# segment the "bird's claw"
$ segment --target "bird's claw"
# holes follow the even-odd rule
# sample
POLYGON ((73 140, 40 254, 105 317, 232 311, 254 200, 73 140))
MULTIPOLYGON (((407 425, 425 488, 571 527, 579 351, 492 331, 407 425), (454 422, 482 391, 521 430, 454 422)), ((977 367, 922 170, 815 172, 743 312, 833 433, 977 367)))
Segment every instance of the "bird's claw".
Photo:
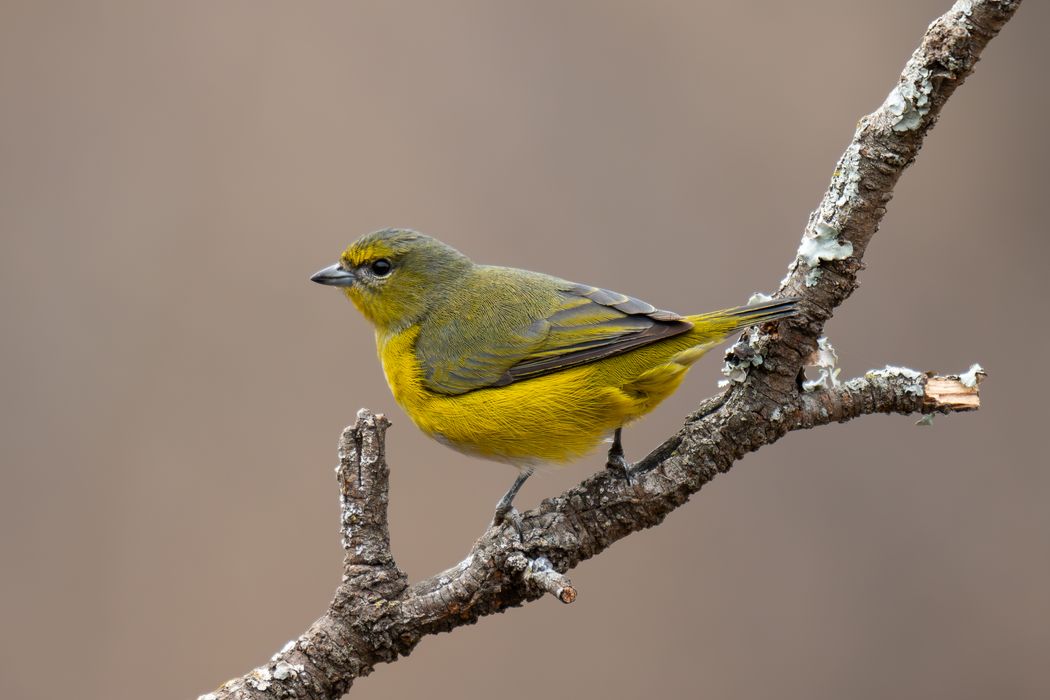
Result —
POLYGON ((617 428, 613 434, 612 443, 609 449, 607 459, 606 468, 616 473, 621 476, 627 481, 629 485, 633 486, 633 482, 631 466, 626 460, 621 438, 622 428, 617 428))
POLYGON ((628 463, 623 454, 614 454, 611 450, 606 463, 606 468, 611 471, 624 478, 632 487, 634 483, 632 470, 632 466, 628 463))
POLYGON ((492 526, 499 527, 506 523, 512 525, 521 537, 522 530, 521 517, 517 510, 513 508, 513 501, 521 487, 534 471, 531 467, 520 472, 512 485, 498 502, 495 511, 492 526))
POLYGON ((520 539, 523 532, 523 523, 522 518, 519 512, 513 505, 500 503, 497 507, 492 522, 492 527, 501 527, 505 525, 509 525, 514 528, 520 539))

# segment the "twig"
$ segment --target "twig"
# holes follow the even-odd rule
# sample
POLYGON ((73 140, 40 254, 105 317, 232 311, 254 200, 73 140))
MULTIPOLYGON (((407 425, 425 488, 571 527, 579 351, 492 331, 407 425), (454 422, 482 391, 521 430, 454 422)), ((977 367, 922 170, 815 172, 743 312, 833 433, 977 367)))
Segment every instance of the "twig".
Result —
POLYGON ((563 603, 570 604, 576 600, 577 592, 567 577, 554 569, 550 561, 543 556, 531 561, 519 553, 515 553, 508 558, 508 564, 511 569, 520 571, 526 583, 539 588, 552 595, 563 603))

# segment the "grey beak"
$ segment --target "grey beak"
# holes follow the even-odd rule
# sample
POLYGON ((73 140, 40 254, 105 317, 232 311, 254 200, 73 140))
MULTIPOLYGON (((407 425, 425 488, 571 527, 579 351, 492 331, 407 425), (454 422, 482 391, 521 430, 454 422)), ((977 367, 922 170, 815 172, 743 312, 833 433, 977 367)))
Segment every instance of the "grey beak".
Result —
POLYGON ((353 285, 355 281, 354 273, 343 268, 338 264, 334 264, 315 273, 310 279, 318 284, 342 287, 349 287, 353 285))

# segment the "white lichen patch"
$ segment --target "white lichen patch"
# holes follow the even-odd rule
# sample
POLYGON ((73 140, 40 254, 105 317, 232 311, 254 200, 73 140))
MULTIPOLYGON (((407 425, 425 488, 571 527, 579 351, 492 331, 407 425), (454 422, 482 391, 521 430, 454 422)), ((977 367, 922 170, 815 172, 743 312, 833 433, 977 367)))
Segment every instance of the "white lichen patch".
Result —
POLYGON ((304 671, 304 664, 291 664, 282 660, 275 665, 273 670, 272 677, 277 680, 285 680, 291 677, 296 677, 299 673, 304 671))
POLYGON ((749 298, 747 302, 748 306, 761 303, 769 302, 773 300, 773 297, 764 293, 760 292, 754 292, 749 298))
POLYGON ((198 700, 217 700, 218 697, 216 693, 213 692, 198 696, 198 700))
POLYGON ((818 267, 812 267, 805 276, 804 282, 807 287, 813 287, 818 283, 824 271, 818 267))
POLYGON ((974 2, 971 0, 957 0, 952 7, 952 11, 959 12, 968 17, 972 15, 974 2))
MULTIPOLYGON (((722 374, 729 378, 718 382, 718 387, 723 388, 733 382, 741 383, 746 380, 749 369, 753 366, 760 366, 765 362, 762 355, 756 352, 747 359, 743 359, 737 356, 734 350, 735 345, 726 351, 725 360, 721 369, 722 374)), ((750 347, 754 347, 761 334, 755 329, 751 329, 749 338, 750 347)))
POLYGON ((981 365, 975 363, 971 365, 968 371, 962 374, 959 378, 961 383, 968 388, 975 388, 984 377, 985 373, 981 365))
POLYGON ((261 691, 267 690, 271 686, 272 677, 268 668, 261 667, 253 670, 247 679, 247 683, 253 687, 261 691))
POLYGON ((892 127, 894 131, 906 131, 918 128, 922 123, 922 119, 930 110, 932 106, 930 97, 934 87, 931 80, 932 72, 927 68, 917 67, 912 71, 905 70, 905 74, 912 77, 906 78, 891 91, 885 101, 883 106, 893 118, 892 127))
POLYGON ((747 371, 750 366, 749 363, 730 364, 728 361, 723 364, 721 371, 728 379, 719 381, 719 386, 723 386, 727 385, 731 382, 741 383, 745 381, 747 376, 747 371))
POLYGON ((841 193, 836 201, 836 206, 841 207, 858 195, 861 176, 860 171, 860 163, 861 159, 859 143, 853 141, 847 149, 833 174, 832 187, 841 193))
POLYGON ((819 388, 824 388, 825 384, 823 372, 817 378, 804 381, 802 385, 803 392, 811 392, 815 391, 819 388))
POLYGON ((869 370, 865 375, 867 379, 876 380, 882 378, 888 379, 899 378, 909 381, 903 388, 906 394, 917 396, 923 396, 925 391, 922 373, 904 367, 888 366, 880 370, 869 370))
POLYGON ((822 260, 830 261, 844 259, 850 256, 854 250, 850 241, 839 242, 839 230, 822 221, 817 221, 804 235, 796 256, 812 268, 819 265, 822 260))
POLYGON ((816 367, 819 376, 811 380, 804 381, 802 387, 804 391, 811 392, 821 388, 833 388, 839 385, 838 376, 841 370, 837 366, 838 358, 837 353, 826 336, 821 336, 817 342, 817 350, 807 359, 806 367, 816 367))
POLYGON ((930 413, 922 416, 915 424, 917 426, 924 427, 933 425, 934 418, 935 414, 930 413))
POLYGON ((846 381, 843 385, 845 389, 851 392, 857 392, 863 390, 866 385, 865 379, 857 377, 846 381))
POLYGON ((873 370, 868 374, 878 374, 899 376, 915 380, 921 380, 922 377, 922 373, 908 368, 893 366, 887 366, 881 370, 873 370))

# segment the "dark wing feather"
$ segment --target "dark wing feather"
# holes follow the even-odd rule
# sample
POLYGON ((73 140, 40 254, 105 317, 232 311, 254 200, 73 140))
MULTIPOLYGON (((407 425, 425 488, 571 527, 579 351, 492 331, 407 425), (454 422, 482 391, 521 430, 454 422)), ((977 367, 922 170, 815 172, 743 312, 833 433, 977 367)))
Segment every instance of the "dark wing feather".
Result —
POLYGON ((506 268, 478 267, 478 273, 462 296, 440 306, 426 319, 415 348, 424 386, 431 391, 448 395, 458 395, 481 388, 505 385, 609 357, 689 331, 693 323, 671 312, 659 310, 643 301, 604 289, 577 284, 531 272, 506 268))
POLYGON ((561 308, 547 318, 550 328, 544 345, 511 366, 495 385, 500 386, 614 356, 692 330, 693 324, 672 312, 660 310, 641 300, 604 289, 582 285, 574 285, 563 292, 564 298, 561 308))

